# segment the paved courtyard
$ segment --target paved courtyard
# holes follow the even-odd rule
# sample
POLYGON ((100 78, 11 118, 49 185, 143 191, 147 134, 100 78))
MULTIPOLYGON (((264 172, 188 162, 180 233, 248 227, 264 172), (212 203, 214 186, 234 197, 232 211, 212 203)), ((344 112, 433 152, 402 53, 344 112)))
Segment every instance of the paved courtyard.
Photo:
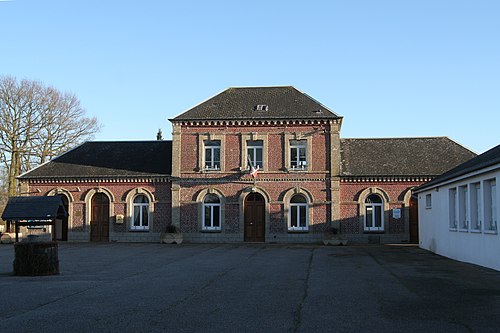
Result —
POLYGON ((449 260, 414 247, 386 246, 358 246, 336 247, 256 244, 216 245, 106 244, 85 244, 67 243, 59 246, 60 275, 41 277, 17 277, 12 275, 13 245, 0 245, 0 332, 221 332, 437 332, 498 332, 500 328, 500 272, 449 260))

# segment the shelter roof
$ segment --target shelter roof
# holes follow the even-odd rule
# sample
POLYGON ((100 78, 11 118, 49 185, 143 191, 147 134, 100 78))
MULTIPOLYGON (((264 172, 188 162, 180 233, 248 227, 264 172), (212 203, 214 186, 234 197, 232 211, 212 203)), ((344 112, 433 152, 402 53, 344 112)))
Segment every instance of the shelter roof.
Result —
POLYGON ((10 197, 4 211, 1 216, 3 220, 51 220, 63 216, 67 216, 67 213, 59 196, 21 196, 17 197, 10 197))

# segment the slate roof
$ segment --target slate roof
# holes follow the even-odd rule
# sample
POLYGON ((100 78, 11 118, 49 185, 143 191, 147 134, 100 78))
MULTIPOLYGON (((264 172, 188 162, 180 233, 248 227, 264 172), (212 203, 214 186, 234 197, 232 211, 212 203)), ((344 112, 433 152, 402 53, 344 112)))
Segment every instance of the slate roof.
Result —
POLYGON ((172 119, 173 121, 180 120, 241 120, 264 119, 336 119, 341 117, 311 97, 291 86, 284 86, 282 87, 263 87, 229 88, 213 97, 201 103, 178 116, 172 119), (256 105, 268 105, 268 111, 260 111, 256 110, 256 105))
POLYGON ((497 146, 467 161, 444 173, 438 177, 429 182, 422 185, 415 190, 420 191, 427 188, 431 188, 439 184, 457 177, 489 167, 495 165, 500 165, 500 145, 497 146))
POLYGON ((41 166, 25 173, 18 178, 23 179, 58 178, 95 178, 157 176, 167 176, 171 174, 172 146, 172 141, 116 141, 102 142, 96 141, 94 142, 87 142, 41 166))
POLYGON ((1 216, 3 220, 40 220, 53 219, 62 216, 67 216, 67 213, 64 208, 62 200, 59 196, 25 196, 23 197, 10 197, 4 211, 1 216))
POLYGON ((436 176, 476 156, 476 154, 446 137, 425 137, 423 138, 384 138, 362 139, 341 139, 341 176, 436 176))

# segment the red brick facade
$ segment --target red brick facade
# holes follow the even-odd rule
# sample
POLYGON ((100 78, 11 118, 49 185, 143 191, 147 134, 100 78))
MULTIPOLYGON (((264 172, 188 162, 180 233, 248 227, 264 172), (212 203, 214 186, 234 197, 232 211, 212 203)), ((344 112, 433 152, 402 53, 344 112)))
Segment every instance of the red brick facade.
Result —
MULTIPOLYGON (((131 180, 123 181, 108 181, 104 180, 96 181, 89 180, 85 181, 77 180, 65 182, 33 181, 26 187, 30 195, 61 195, 68 199, 68 209, 69 217, 68 222, 67 239, 71 241, 91 241, 91 227, 90 223, 91 215, 90 207, 92 196, 98 193, 102 193, 109 199, 109 238, 105 241, 124 241, 155 242, 159 241, 159 234, 164 232, 171 219, 171 182, 163 181, 131 180), (133 199, 138 194, 145 194, 150 199, 149 225, 147 230, 132 230, 131 223, 131 207, 133 199), (122 223, 118 217, 123 216, 122 223)), ((24 233, 29 232, 24 229, 24 233)))
POLYGON ((292 87, 258 87, 254 88, 230 88, 171 120, 173 129, 172 141, 89 144, 82 148, 87 162, 82 162, 77 153, 22 177, 26 193, 37 195, 64 195, 69 199, 69 240, 92 240, 91 226, 92 214, 91 199, 102 192, 109 200, 109 237, 109 241, 159 241, 159 235, 172 225, 178 228, 187 242, 318 242, 336 232, 354 242, 408 242, 415 233, 409 212, 411 189, 469 158, 473 153, 446 138, 340 139, 341 117, 307 95, 292 87), (132 202, 141 193, 149 204, 149 225, 139 230, 133 225, 132 202), (258 176, 254 179, 249 173, 256 168, 258 176), (99 157, 93 158, 95 152, 100 152, 99 157), (113 154, 119 146, 119 154, 113 154))

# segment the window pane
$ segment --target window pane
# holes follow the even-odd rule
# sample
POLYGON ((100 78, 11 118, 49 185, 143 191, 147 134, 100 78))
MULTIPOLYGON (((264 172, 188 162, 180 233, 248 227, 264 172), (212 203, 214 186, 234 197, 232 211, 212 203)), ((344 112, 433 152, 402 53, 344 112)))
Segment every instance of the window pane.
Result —
POLYGON ((206 148, 205 151, 205 164, 208 166, 212 166, 212 150, 210 148, 206 148))
POLYGON ((134 203, 148 203, 148 200, 145 195, 139 195, 134 198, 134 203))
POLYGON ((497 227, 495 223, 496 220, 497 222, 497 212, 496 197, 497 199, 496 192, 496 183, 493 183, 492 181, 491 188, 491 210, 492 222, 492 226, 493 228, 497 227))
POLYGON ((299 207, 300 211, 300 227, 306 227, 306 213, 307 207, 305 206, 301 206, 299 207))
POLYGON ((373 225, 373 208, 371 206, 367 206, 366 209, 366 226, 367 228, 371 228, 373 225))
POLYGON ((142 206, 142 226, 148 226, 148 218, 149 214, 148 209, 149 211, 148 206, 144 206, 146 205, 142 206))
POLYGON ((140 215, 141 207, 136 205, 136 206, 133 207, 134 213, 134 218, 133 225, 135 226, 139 226, 140 224, 140 215))
POLYGON ((214 161, 214 165, 219 166, 220 166, 220 148, 214 148, 214 153, 213 151, 214 156, 213 161, 214 161))
POLYGON ((380 206, 375 206, 375 227, 382 227, 381 220, 382 222, 382 207, 380 206))
POLYGON ((297 149, 295 148, 291 148, 291 165, 296 167, 298 166, 298 162, 297 149))
POLYGON ((204 219, 204 226, 206 227, 210 227, 211 225, 211 207, 209 206, 205 206, 204 219))
POLYGON ((297 218, 298 214, 297 213, 297 206, 292 206, 290 207, 291 211, 291 227, 297 227, 297 218))
POLYGON ((263 155, 262 148, 255 148, 256 157, 255 158, 255 164, 261 168, 263 167, 263 155))
POLYGON ((220 201, 220 200, 216 195, 212 194, 208 194, 208 196, 207 194, 204 200, 205 203, 219 203, 220 201))
POLYGON ((213 221, 212 225, 215 227, 220 227, 220 206, 214 206, 212 207, 213 213, 213 221))
POLYGON ((290 202, 293 203, 306 203, 306 200, 304 196, 300 195, 295 195, 291 198, 290 202))
POLYGON ((382 202, 381 198, 377 195, 371 194, 373 195, 368 196, 365 202, 368 203, 382 203, 382 202))
POLYGON ((300 148, 299 151, 300 157, 300 161, 306 161, 306 149, 304 148, 300 148))
POLYGON ((248 155, 248 159, 249 159, 251 163, 254 163, 254 149, 252 148, 248 148, 247 151, 248 155))

